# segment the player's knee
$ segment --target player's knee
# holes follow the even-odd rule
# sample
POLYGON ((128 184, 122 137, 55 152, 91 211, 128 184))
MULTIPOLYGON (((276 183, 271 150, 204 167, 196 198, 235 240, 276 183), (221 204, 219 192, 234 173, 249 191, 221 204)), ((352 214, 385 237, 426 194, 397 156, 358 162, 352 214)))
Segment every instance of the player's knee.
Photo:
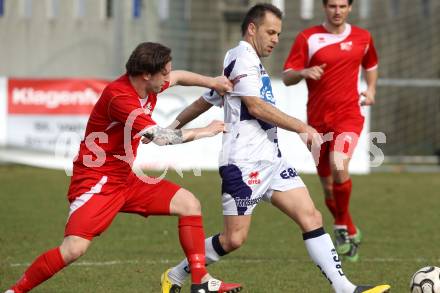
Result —
POLYGON ((348 166, 345 168, 338 168, 334 167, 332 172, 332 176, 335 183, 342 183, 349 179, 350 177, 349 173, 348 166))
POLYGON ((311 215, 311 220, 314 224, 314 225, 319 227, 323 226, 322 214, 315 208, 311 215))
POLYGON ((186 212, 187 215, 201 215, 201 205, 199 201, 199 200, 194 197, 193 198, 190 202, 187 203, 186 212))
POLYGON ((302 219, 300 223, 300 224, 303 231, 308 231, 313 230, 319 228, 323 226, 322 217, 321 213, 315 208, 310 208, 303 212, 302 219))
POLYGON ((84 255, 88 248, 90 242, 87 240, 81 241, 69 240, 68 240, 63 242, 63 243, 60 247, 60 251, 63 258, 66 264, 72 263, 78 259, 83 255, 84 255))
POLYGON ((327 199, 328 198, 332 198, 333 196, 333 184, 331 183, 325 183, 323 186, 324 193, 327 199))
POLYGON ((200 215, 201 213, 201 205, 199 201, 193 194, 188 191, 187 192, 186 200, 183 202, 182 207, 181 215, 183 216, 194 215, 200 215))
POLYGON ((224 249, 229 252, 237 249, 241 247, 245 242, 248 236, 240 234, 236 233, 238 234, 229 235, 231 236, 227 237, 224 249))
POLYGON ((86 253, 87 248, 79 246, 73 246, 75 247, 70 247, 67 251, 67 259, 70 261, 68 262, 72 262, 78 259, 86 253))
POLYGON ((201 206, 199 200, 190 192, 184 189, 180 189, 176 194, 172 200, 170 204, 170 213, 180 216, 201 215, 201 206))

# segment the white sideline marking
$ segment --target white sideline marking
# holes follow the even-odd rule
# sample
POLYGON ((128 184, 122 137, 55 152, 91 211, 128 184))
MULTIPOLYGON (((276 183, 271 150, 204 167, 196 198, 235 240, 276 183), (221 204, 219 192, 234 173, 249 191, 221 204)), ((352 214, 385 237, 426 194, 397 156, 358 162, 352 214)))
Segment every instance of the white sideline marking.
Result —
POLYGON ((440 87, 440 79, 400 79, 384 78, 378 80, 378 86, 387 86, 406 87, 440 87))
MULTIPOLYGON (((71 264, 74 266, 84 266, 88 267, 95 266, 110 266, 132 264, 146 264, 151 265, 162 264, 177 263, 181 261, 181 259, 170 260, 164 259, 166 260, 123 260, 125 261, 118 260, 106 261, 102 262, 82 261, 71 264)), ((384 258, 373 258, 367 259, 363 258, 361 262, 376 263, 409 263, 413 262, 422 263, 436 263, 440 262, 440 258, 384 258)), ((227 263, 266 263, 272 261, 269 259, 249 259, 245 260, 239 259, 232 259, 222 260, 222 262, 227 263)), ((300 259, 288 259, 283 261, 295 263, 311 262, 307 259, 302 260, 300 259)), ((8 265, 11 267, 18 267, 29 266, 31 263, 13 263, 8 265)))

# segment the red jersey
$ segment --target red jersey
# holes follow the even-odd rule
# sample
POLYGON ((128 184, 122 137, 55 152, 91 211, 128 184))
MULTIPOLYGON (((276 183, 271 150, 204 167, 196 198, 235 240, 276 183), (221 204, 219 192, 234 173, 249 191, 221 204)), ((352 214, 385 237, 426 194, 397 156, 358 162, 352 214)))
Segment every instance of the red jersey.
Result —
MULTIPOLYGON (((94 107, 88 121, 84 139, 81 143, 78 155, 74 162, 74 176, 79 173, 84 176, 84 171, 89 172, 98 172, 110 176, 120 178, 123 182, 131 171, 131 167, 137 153, 137 149, 141 137, 137 134, 141 131, 149 127, 156 125, 151 116, 157 101, 157 93, 152 93, 144 98, 140 97, 131 84, 127 74, 125 74, 109 84, 104 90, 94 107)), ((162 91, 168 87, 168 82, 162 89, 162 91)))
POLYGON ((292 47, 284 66, 285 70, 292 69, 298 71, 310 67, 325 64, 324 73, 320 80, 306 79, 309 94, 307 109, 308 120, 309 124, 318 126, 331 123, 349 118, 362 117, 360 113, 358 85, 361 65, 366 71, 377 69, 378 59, 371 35, 368 31, 346 23, 344 32, 340 34, 333 34, 327 31, 323 25, 315 26, 305 30, 298 35, 292 47))

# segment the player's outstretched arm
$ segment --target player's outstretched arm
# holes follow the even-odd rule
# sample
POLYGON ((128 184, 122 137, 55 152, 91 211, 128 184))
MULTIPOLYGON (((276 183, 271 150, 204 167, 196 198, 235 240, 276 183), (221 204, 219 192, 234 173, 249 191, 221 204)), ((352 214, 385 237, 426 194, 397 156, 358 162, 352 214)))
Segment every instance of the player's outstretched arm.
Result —
POLYGON ((181 112, 178 115, 175 120, 168 128, 175 129, 179 129, 186 125, 188 123, 195 119, 200 115, 208 110, 212 107, 212 104, 208 103, 206 100, 201 97, 198 98, 198 99, 188 106, 181 112))
POLYGON ((209 88, 214 90, 221 95, 223 95, 227 92, 231 91, 233 86, 231 82, 224 76, 210 77, 187 71, 181 70, 174 70, 176 71, 171 71, 170 76, 170 86, 178 85, 187 86, 199 86, 209 88))
POLYGON ((295 118, 281 111, 275 107, 265 102, 261 99, 257 97, 246 96, 241 98, 247 107, 250 114, 253 116, 266 122, 289 131, 296 132, 301 135, 301 136, 309 148, 313 145, 318 146, 322 144, 322 138, 313 127, 312 127, 298 119, 295 118))
POLYGON ((161 146, 166 145, 172 145, 179 144, 203 138, 215 136, 215 135, 224 131, 224 122, 215 120, 205 127, 200 128, 184 129, 175 129, 163 128, 156 125, 147 129, 142 133, 143 137, 147 142, 152 141, 156 144, 161 146))

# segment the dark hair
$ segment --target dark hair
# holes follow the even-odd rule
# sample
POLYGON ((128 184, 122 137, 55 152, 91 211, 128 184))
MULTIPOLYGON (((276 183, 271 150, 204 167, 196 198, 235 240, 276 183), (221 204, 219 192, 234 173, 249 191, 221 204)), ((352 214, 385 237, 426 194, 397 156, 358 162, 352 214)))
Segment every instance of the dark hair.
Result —
POLYGON ((245 16, 243 21, 241 27, 242 36, 244 36, 247 30, 250 23, 254 23, 256 26, 260 25, 267 11, 268 12, 275 14, 274 15, 280 19, 282 19, 282 13, 280 9, 273 5, 268 3, 262 3, 254 5, 250 10, 249 10, 245 16))
MULTIPOLYGON (((323 0, 323 5, 327 5, 328 1, 329 0, 323 0)), ((352 5, 353 1, 354 0, 348 0, 349 5, 352 5)))
POLYGON ((143 74, 155 74, 164 69, 166 64, 172 60, 171 53, 171 49, 165 46, 158 43, 149 42, 145 42, 139 44, 134 50, 131 54, 126 64, 126 70, 129 76, 135 76, 143 74))

